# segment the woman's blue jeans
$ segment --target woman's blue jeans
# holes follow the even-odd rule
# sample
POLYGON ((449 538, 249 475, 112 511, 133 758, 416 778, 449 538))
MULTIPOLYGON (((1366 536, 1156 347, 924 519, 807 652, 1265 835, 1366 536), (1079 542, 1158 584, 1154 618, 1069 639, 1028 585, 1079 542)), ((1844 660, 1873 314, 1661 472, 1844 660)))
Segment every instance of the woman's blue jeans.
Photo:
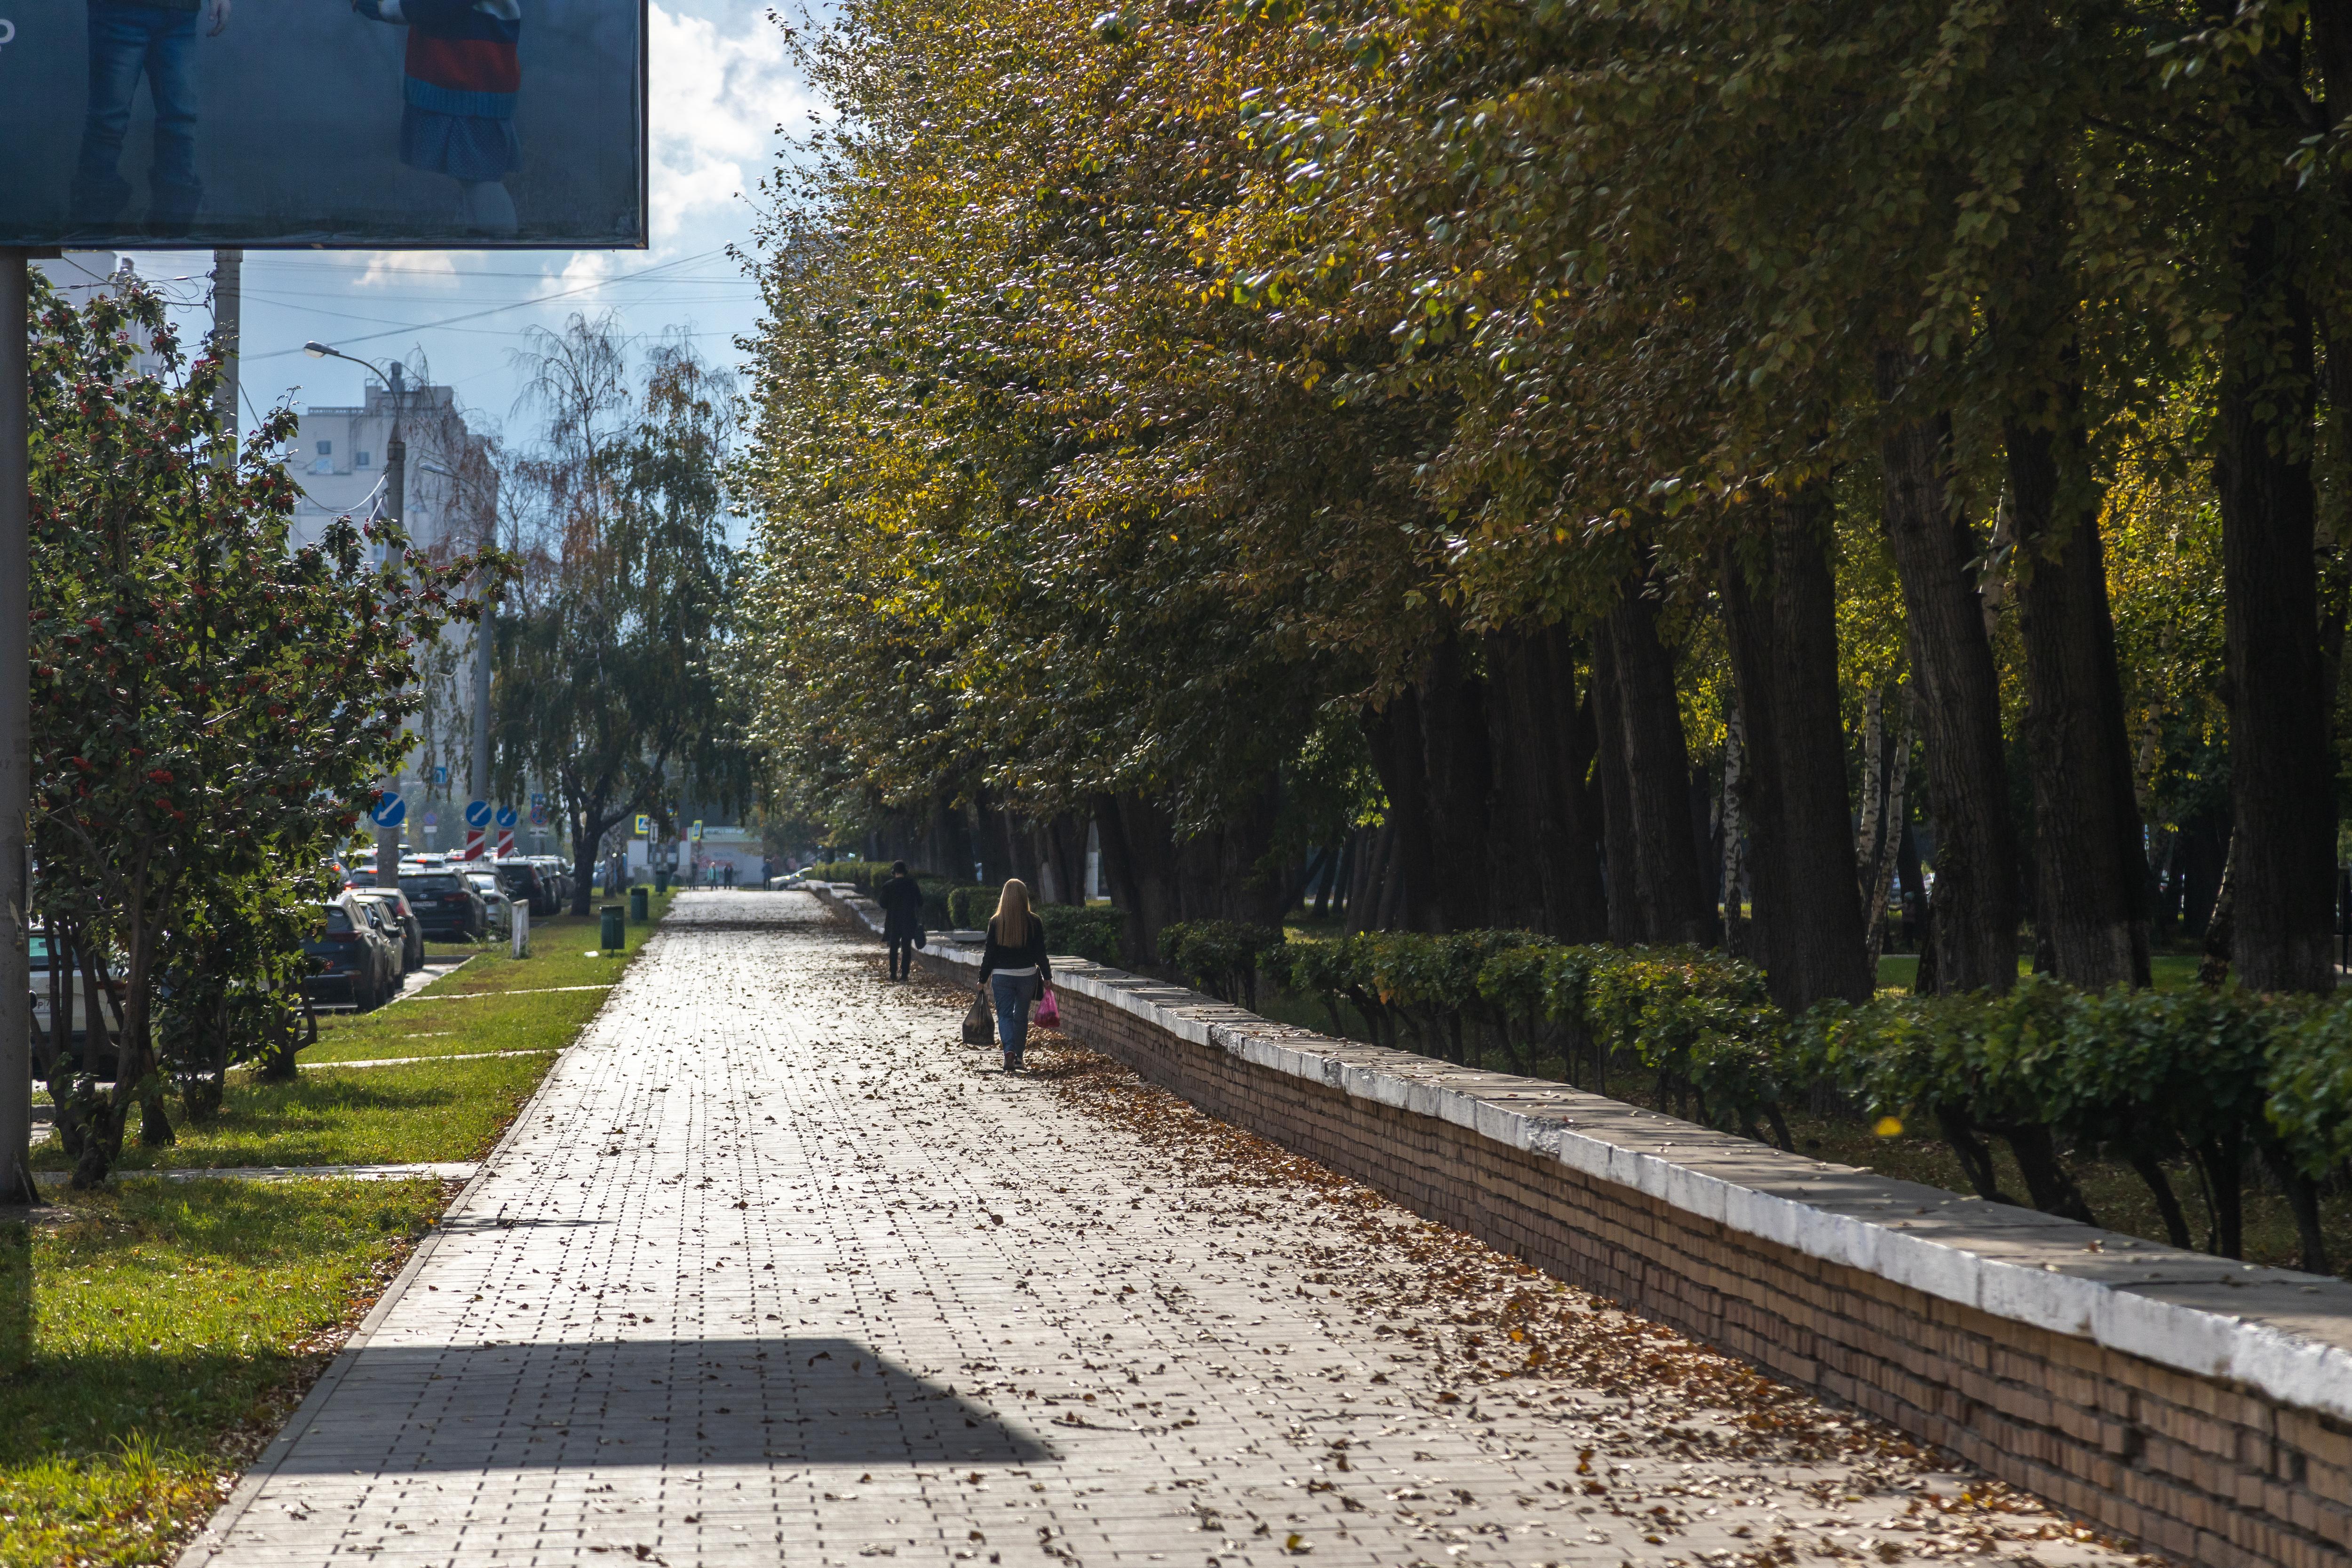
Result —
POLYGON ((1029 1009, 1037 994, 1038 976, 993 974, 990 981, 1001 1046, 1009 1058, 1017 1064, 1024 1049, 1029 1024, 1029 1009))

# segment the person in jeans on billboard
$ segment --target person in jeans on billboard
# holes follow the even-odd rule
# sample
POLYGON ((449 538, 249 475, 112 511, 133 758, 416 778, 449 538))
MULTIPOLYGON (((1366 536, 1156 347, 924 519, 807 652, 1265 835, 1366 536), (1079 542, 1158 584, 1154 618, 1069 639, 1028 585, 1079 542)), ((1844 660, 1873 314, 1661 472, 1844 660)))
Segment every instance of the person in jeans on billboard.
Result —
POLYGON ((75 226, 94 232, 114 229, 132 191, 121 174, 121 160, 139 80, 145 77, 154 113, 154 145, 145 229, 158 237, 175 237, 189 232, 204 191, 196 168, 194 60, 200 12, 209 36, 217 36, 227 26, 231 0, 88 0, 88 90, 84 132, 71 196, 75 226))
POLYGON ((520 81, 517 49, 520 23, 518 0, 352 0, 352 9, 368 18, 407 27, 400 157, 407 166, 448 176, 457 183, 468 227, 488 235, 511 235, 517 228, 517 213, 502 179, 520 163, 520 148, 512 116, 520 81))

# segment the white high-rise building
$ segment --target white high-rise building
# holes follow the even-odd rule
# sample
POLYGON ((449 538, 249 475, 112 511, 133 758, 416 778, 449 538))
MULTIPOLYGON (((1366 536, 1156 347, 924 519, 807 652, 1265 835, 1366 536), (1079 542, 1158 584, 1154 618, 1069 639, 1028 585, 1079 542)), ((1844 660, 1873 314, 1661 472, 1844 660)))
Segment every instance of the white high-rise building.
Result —
MULTIPOLYGON (((443 561, 468 552, 495 536, 499 481, 491 443, 470 427, 449 386, 405 385, 398 400, 398 421, 405 449, 404 522, 412 554, 443 561)), ((477 626, 453 623, 420 658, 425 708, 409 723, 417 740, 401 780, 409 808, 404 833, 410 848, 449 850, 464 843, 463 809, 470 795, 477 626)), ((338 516, 364 521, 386 504, 386 452, 394 422, 394 399, 388 386, 371 379, 359 405, 312 405, 301 411, 298 434, 287 450, 287 467, 301 491, 292 521, 295 545, 315 542, 338 516)))

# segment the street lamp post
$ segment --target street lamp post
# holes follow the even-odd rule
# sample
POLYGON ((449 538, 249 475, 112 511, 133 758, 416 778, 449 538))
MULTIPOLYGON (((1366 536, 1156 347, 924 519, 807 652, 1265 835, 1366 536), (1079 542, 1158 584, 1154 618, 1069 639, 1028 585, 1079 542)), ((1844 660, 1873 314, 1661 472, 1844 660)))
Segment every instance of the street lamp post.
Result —
MULTIPOLYGON (((392 429, 385 447, 386 511, 390 521, 399 526, 404 520, 405 446, 402 432, 402 400, 404 393, 404 366, 397 361, 391 362, 388 372, 363 359, 346 353, 313 340, 304 345, 304 353, 314 358, 334 357, 361 365, 387 383, 393 400, 392 429)), ((376 829, 376 886, 385 889, 398 885, 401 829, 396 826, 376 829)), ((396 770, 386 783, 395 788, 399 781, 396 770)), ((396 543, 387 548, 397 552, 401 547, 396 543)))

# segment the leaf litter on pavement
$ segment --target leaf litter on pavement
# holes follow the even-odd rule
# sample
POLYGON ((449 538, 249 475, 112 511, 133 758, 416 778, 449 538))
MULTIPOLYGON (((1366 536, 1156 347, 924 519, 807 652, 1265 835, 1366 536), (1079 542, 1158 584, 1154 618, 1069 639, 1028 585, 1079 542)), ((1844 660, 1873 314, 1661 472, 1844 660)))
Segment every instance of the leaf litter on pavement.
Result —
MULTIPOLYGON (((1201 1110, 1108 1057, 1043 1028, 1033 1035, 1025 1077, 1068 1107, 1133 1133, 1160 1163, 1138 1180, 1174 1179, 1186 1209, 1223 1226, 1312 1216, 1315 1239, 1286 1260, 1294 1290, 1350 1315, 1390 1354, 1390 1368, 1370 1380, 1429 1412, 1491 1422, 1496 1410, 1581 1426, 1573 1472, 1542 1483, 1555 1510, 1562 1498, 1640 1532, 1643 1561, 1760 1567, 1843 1557, 1894 1563, 1972 1556, 2028 1563, 2162 1562, 2115 1539, 1867 1415, 1770 1377, 1746 1363, 1516 1260, 1470 1236, 1418 1216, 1371 1188, 1201 1110), (1675 1541, 1696 1521, 1751 1505, 1760 1510, 1727 1533, 1755 1543, 1734 1552, 1703 1552, 1675 1541)), ((1504 1500, 1403 1486, 1385 1495, 1409 1518, 1504 1500)), ((918 980, 941 1008, 968 1006, 967 990, 918 980)), ((1294 1536, 1280 1542, 1291 1555, 1311 1552, 1312 1542, 1294 1536)), ((1329 1458, 1339 1472, 1350 1468, 1343 1438, 1329 1458)))

